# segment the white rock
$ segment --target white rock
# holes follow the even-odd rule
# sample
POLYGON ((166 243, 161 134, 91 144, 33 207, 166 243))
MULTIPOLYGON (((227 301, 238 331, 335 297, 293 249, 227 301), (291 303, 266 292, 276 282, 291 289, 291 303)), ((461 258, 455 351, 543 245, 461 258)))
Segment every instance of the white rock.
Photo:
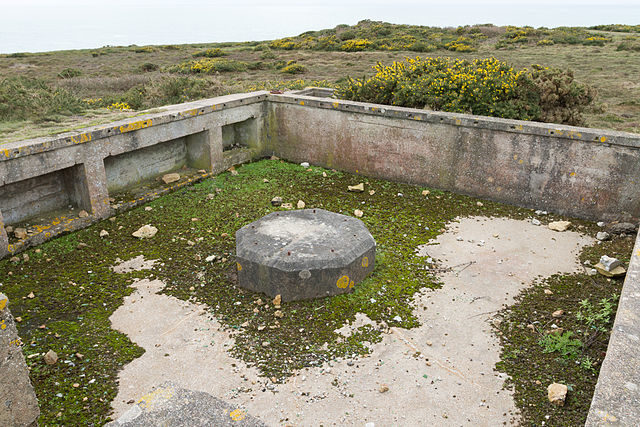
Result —
POLYGON ((304 201, 300 200, 297 203, 297 208, 300 209, 304 209, 306 205, 304 201))
POLYGON ((153 208, 151 206, 147 206, 143 209, 146 211, 151 211, 153 208))
POLYGON ((305 168, 307 168, 311 165, 307 162, 303 162, 299 165, 305 168))
POLYGON ((402 322, 402 318, 400 316, 396 316, 392 319, 397 322, 402 322))
POLYGON ((616 258, 610 257, 606 255, 603 255, 600 259, 600 263, 608 273, 609 272, 621 265, 621 261, 616 258))
POLYGON ((551 403, 557 406, 564 406, 568 388, 565 384, 553 383, 548 386, 548 398, 551 403))
POLYGON ((610 234, 606 232, 598 232, 596 235, 596 239, 601 241, 605 241, 609 239, 610 238, 610 234))
POLYGON ((133 236, 141 239, 150 238, 154 237, 156 234, 158 230, 156 227, 149 225, 144 225, 132 234, 133 236))
POLYGON ((548 228, 554 231, 562 232, 567 230, 570 226, 572 222, 566 221, 556 221, 548 224, 548 228))
POLYGON ((101 230, 99 235, 100 237, 104 237, 109 236, 109 233, 105 230, 101 230))
POLYGON ((600 222, 597 222, 597 226, 602 227, 603 227, 607 224, 606 223, 602 221, 598 221, 600 222))
POLYGON ((348 191, 355 192, 363 192, 364 190, 364 183, 359 183, 358 185, 352 186, 348 186, 348 191))
POLYGON ((361 218, 363 215, 363 211, 359 210, 360 209, 355 209, 354 211, 354 215, 359 218, 361 218))
POLYGON ((536 226, 540 226, 541 224, 541 222, 537 219, 533 218, 535 219, 532 219, 531 223, 536 226))
POLYGON ((169 173, 171 174, 166 174, 162 176, 162 180, 165 184, 169 184, 180 180, 180 175, 177 173, 169 173))
POLYGON ((215 255, 211 255, 205 258, 206 263, 207 262, 211 262, 215 260, 216 260, 217 256, 215 255))

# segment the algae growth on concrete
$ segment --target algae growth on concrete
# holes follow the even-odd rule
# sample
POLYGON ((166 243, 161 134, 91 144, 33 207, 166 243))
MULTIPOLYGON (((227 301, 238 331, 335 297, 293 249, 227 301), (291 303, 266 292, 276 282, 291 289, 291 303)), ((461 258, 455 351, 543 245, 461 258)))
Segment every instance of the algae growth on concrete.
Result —
MULTIPOLYGON (((206 304, 211 315, 234 334, 235 343, 230 354, 259 369, 261 374, 280 382, 303 367, 320 366, 327 361, 367 354, 369 344, 380 340, 387 327, 418 327, 411 302, 419 290, 439 287, 438 279, 415 250, 444 231, 445 224, 460 216, 477 215, 529 218, 531 211, 435 190, 424 193, 422 188, 312 167, 306 168, 277 160, 266 160, 239 167, 236 173, 226 173, 175 192, 86 229, 57 239, 24 253, 19 262, 0 261, 0 284, 12 302, 12 312, 19 320, 18 325, 42 413, 40 423, 50 425, 73 424, 100 424, 108 420, 110 403, 117 391, 117 370, 144 352, 124 335, 110 328, 109 316, 122 304, 123 298, 134 290, 129 286, 137 278, 156 278, 167 284, 163 292, 184 300, 206 304), (281 316, 274 316, 275 308, 268 297, 235 287, 235 232, 243 226, 277 209, 269 203, 275 195, 294 205, 302 199, 308 208, 321 208, 353 216, 355 208, 364 212, 362 219, 377 242, 376 270, 351 293, 324 299, 288 303, 281 308, 281 316), (140 256, 157 262, 153 270, 116 273, 111 268, 120 261, 140 256), (379 326, 364 325, 346 338, 337 334, 336 329, 354 321, 358 312, 366 315, 379 326), (160 230, 152 240, 138 240, 130 235, 144 224, 152 224, 160 230), (51 348, 61 357, 56 365, 46 366, 41 357, 51 348), (359 193, 348 192, 346 187, 364 182, 366 191, 359 193), (100 238, 102 229, 109 234, 100 238)), ((596 226, 578 221, 584 232, 594 232, 596 226)))

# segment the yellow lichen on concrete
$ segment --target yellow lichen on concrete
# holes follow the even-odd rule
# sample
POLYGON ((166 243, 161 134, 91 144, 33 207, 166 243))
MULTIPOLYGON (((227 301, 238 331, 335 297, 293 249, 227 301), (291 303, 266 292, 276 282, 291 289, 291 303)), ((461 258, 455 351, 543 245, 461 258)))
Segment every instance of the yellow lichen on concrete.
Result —
POLYGON ((119 127, 119 129, 121 133, 125 133, 141 129, 152 126, 152 121, 153 120, 149 119, 148 120, 144 120, 131 123, 119 127))

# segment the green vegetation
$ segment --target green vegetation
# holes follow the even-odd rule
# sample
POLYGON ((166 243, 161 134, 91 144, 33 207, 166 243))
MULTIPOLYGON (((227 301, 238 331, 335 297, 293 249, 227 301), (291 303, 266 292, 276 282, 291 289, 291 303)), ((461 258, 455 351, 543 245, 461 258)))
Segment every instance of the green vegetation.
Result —
POLYGON ((6 121, 30 119, 37 122, 51 120, 56 120, 58 116, 76 114, 82 112, 85 108, 82 101, 66 90, 52 88, 40 80, 23 77, 11 77, 0 80, 0 120, 6 121))
MULTIPOLYGON (((110 401, 115 395, 118 369, 143 353, 141 349, 110 327, 109 316, 121 305, 134 279, 157 278, 167 284, 164 292, 182 299, 207 304, 208 310, 234 337, 233 355, 256 367, 265 376, 280 381, 302 367, 317 366, 334 359, 368 354, 366 343, 379 341, 384 330, 368 326, 359 328, 348 340, 333 332, 362 312, 379 324, 409 328, 418 326, 412 307, 413 295, 422 289, 439 287, 437 276, 421 267, 425 260, 416 256, 415 248, 442 233, 445 224, 459 216, 476 215, 528 218, 531 211, 486 201, 480 207, 474 198, 431 189, 426 203, 421 188, 313 167, 309 173, 301 166, 274 160, 266 160, 236 168, 239 174, 224 173, 150 202, 151 212, 139 207, 83 230, 53 240, 26 252, 27 257, 0 261, 1 290, 10 297, 12 313, 22 320, 17 324, 40 404, 42 425, 76 425, 101 424, 108 419, 110 401), (281 319, 265 308, 254 312, 258 299, 269 301, 265 296, 235 287, 235 230, 276 209, 269 202, 275 193, 287 201, 305 200, 307 207, 317 207, 348 214, 357 208, 366 211, 363 220, 377 242, 376 270, 350 294, 327 298, 283 304, 281 319), (164 268, 120 274, 111 270, 117 259, 126 260, 140 255, 161 262, 164 268), (143 224, 160 225, 151 245, 130 235, 143 224), (41 357, 50 349, 56 351, 61 361, 49 367, 41 357), (350 193, 345 188, 360 181, 376 192, 350 193), (210 263, 201 261, 211 254, 225 259, 210 263), (178 248, 187 239, 196 244, 178 248), (103 229, 109 233, 108 237, 98 236, 103 229)), ((606 346, 622 280, 576 274, 555 277, 524 292, 515 305, 506 310, 500 329, 504 352, 498 368, 509 373, 526 423, 538 423, 546 413, 563 417, 558 424, 575 425, 585 417, 606 346), (566 408, 551 407, 546 401, 546 384, 553 380, 565 380, 574 387, 566 408), (549 344, 539 345, 544 329, 531 330, 523 326, 540 318, 539 328, 548 328, 550 313, 560 306, 567 314, 555 322, 567 332, 557 338, 549 333, 549 344), (553 290, 552 297, 542 293, 544 287, 553 290)), ((633 240, 618 238, 583 250, 582 259, 596 260, 604 252, 628 262, 633 240)), ((596 227, 587 222, 573 221, 587 232, 594 234, 596 227)))
MULTIPOLYGON (((83 111, 62 108, 49 114, 56 122, 39 120, 34 114, 12 114, 12 118, 0 118, 0 142, 59 132, 91 123, 106 122, 114 116, 105 108, 115 102, 124 102, 135 109, 160 107, 165 97, 140 94, 136 89, 164 86, 174 73, 199 81, 193 86, 212 90, 190 90, 182 101, 246 91, 250 88, 275 86, 285 90, 287 80, 297 87, 298 75, 281 71, 291 61, 304 66, 304 77, 310 81, 324 81, 331 87, 344 83, 348 77, 371 77, 375 72, 371 67, 378 63, 388 66, 415 56, 415 52, 429 52, 429 56, 472 61, 494 58, 518 70, 539 64, 550 69, 573 70, 574 79, 595 89, 598 97, 581 113, 584 125, 640 133, 640 88, 632 77, 640 73, 636 31, 610 28, 559 28, 501 27, 488 24, 455 28, 438 28, 362 21, 355 25, 343 25, 274 41, 148 46, 108 46, 97 49, 0 55, 0 80, 15 77, 38 79, 52 92, 62 89, 79 100, 104 100, 92 103, 83 111), (83 73, 64 74, 65 79, 57 77, 64 67, 83 73)), ((580 122, 566 113, 543 115, 538 120, 580 122)), ((301 72, 297 65, 291 71, 301 72)), ((8 102, 21 102, 11 97, 8 102)), ((546 79, 553 83, 557 77, 546 79)))
POLYGON ((582 113, 595 97, 593 89, 574 80, 573 73, 534 65, 531 70, 516 71, 508 64, 493 58, 472 61, 444 58, 416 58, 384 67, 380 62, 375 67, 376 74, 372 77, 353 80, 349 78, 345 84, 338 86, 337 97, 359 101, 402 106, 525 120, 531 120, 578 125, 583 124, 582 113))
MULTIPOLYGON (((624 278, 610 279, 600 275, 591 276, 584 272, 562 276, 556 275, 542 281, 518 295, 514 304, 498 313, 503 318, 496 328, 502 347, 501 361, 496 365, 496 369, 509 375, 506 386, 514 391, 514 398, 523 418, 523 425, 584 425, 601 365, 606 353, 610 334, 624 278), (549 404, 547 397, 547 386, 555 381, 568 385, 569 391, 564 408, 549 404), (551 315, 558 310, 564 310, 561 315, 551 315)), ((610 241, 584 248, 580 256, 581 262, 594 265, 602 254, 608 254, 628 263, 634 242, 633 237, 616 237, 610 241)))
POLYGON ((213 49, 208 49, 201 51, 196 52, 191 55, 194 57, 202 57, 215 58, 225 56, 228 54, 226 52, 219 48, 215 48, 213 49))

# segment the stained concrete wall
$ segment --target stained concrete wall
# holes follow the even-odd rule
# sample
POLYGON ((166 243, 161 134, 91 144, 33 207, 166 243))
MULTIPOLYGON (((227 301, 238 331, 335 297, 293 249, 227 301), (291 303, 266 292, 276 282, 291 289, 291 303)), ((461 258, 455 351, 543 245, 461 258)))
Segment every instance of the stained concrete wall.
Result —
POLYGON ((165 107, 160 112, 58 136, 1 144, 0 149, 0 217, 7 226, 38 215, 46 214, 71 204, 90 213, 89 218, 54 228, 47 226, 42 231, 10 245, 4 227, 0 231, 0 257, 17 252, 63 232, 85 226, 114 213, 109 203, 110 194, 186 165, 212 175, 227 168, 237 161, 248 161, 261 155, 266 133, 264 119, 266 92, 256 92, 249 94, 235 95, 165 107), (223 153, 223 127, 234 129, 231 138, 239 138, 242 148, 223 153))
POLYGON ((637 220, 640 216, 640 198, 637 189, 640 184, 640 135, 449 113, 444 113, 290 95, 270 95, 270 123, 275 123, 269 149, 278 156, 297 162, 306 161, 310 163, 366 175, 438 188, 520 206, 542 209, 583 218, 610 220, 616 219, 637 220))

